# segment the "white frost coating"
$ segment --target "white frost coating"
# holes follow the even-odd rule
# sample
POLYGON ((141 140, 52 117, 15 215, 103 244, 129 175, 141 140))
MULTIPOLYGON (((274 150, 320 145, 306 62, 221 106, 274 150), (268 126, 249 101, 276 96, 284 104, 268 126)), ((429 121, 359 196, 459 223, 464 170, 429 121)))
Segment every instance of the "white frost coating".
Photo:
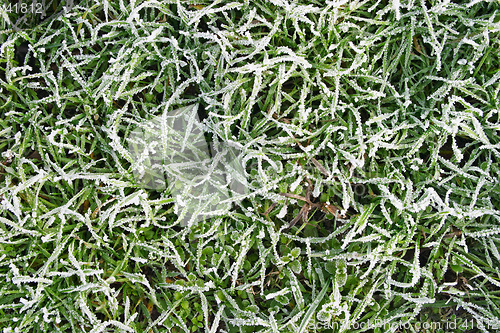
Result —
POLYGON ((399 21, 401 17, 400 8, 400 1, 398 0, 394 0, 392 1, 393 7, 394 12, 395 10, 396 16, 396 20, 398 20, 399 21))
POLYGON ((287 206, 285 203, 282 208, 281 208, 279 212, 276 216, 279 218, 284 218, 286 216, 287 210, 287 206))
MULTIPOLYGON (((45 90, 49 95, 30 104, 37 140, 26 142, 24 133, 18 132, 3 155, 5 183, 0 193, 2 240, 15 243, 24 237, 52 250, 33 275, 28 269, 37 251, 12 259, 7 252, 0 257, 8 272, 5 282, 26 295, 0 308, 23 307, 12 323, 10 331, 23 331, 15 325, 41 325, 62 322, 59 307, 46 303, 44 288, 51 281, 70 280, 64 295, 77 291, 84 297, 67 297, 75 324, 91 331, 131 331, 139 314, 127 295, 120 299, 110 285, 120 279, 133 283, 148 297, 162 288, 201 296, 205 329, 216 333, 222 321, 250 328, 260 323, 265 331, 299 331, 313 300, 329 277, 323 267, 331 262, 336 277, 328 291, 331 296, 311 314, 320 322, 342 317, 342 332, 369 310, 379 317, 372 290, 361 299, 353 297, 365 283, 391 297, 400 296, 411 305, 397 314, 383 318, 381 325, 416 316, 422 305, 434 302, 435 291, 447 293, 481 323, 496 323, 485 307, 460 301, 468 295, 451 284, 440 284, 426 264, 417 260, 403 260, 401 250, 414 248, 420 224, 429 224, 430 232, 421 246, 434 251, 450 234, 449 225, 459 226, 463 235, 449 239, 457 247, 473 253, 472 240, 484 248, 490 270, 463 257, 460 261, 476 274, 465 287, 476 289, 498 271, 500 227, 479 228, 475 222, 493 224, 499 221, 494 193, 497 182, 497 165, 482 162, 500 155, 500 145, 494 139, 500 129, 491 101, 498 97, 500 72, 493 73, 484 67, 500 27, 490 14, 479 18, 467 17, 467 7, 495 5, 472 0, 463 4, 440 1, 374 1, 361 15, 353 10, 367 2, 342 0, 300 5, 294 0, 272 0, 275 20, 249 0, 192 5, 188 2, 151 0, 103 1, 105 21, 97 24, 74 11, 57 32, 49 31, 29 49, 40 64, 40 74, 27 75, 28 67, 13 62, 14 46, 25 33, 13 34, 0 48, 6 66, 6 81, 24 88, 45 90), (267 298, 290 298, 294 308, 289 313, 286 305, 264 316, 260 305, 244 308, 214 282, 183 286, 139 275, 105 277, 98 260, 102 250, 112 246, 119 233, 124 252, 140 246, 141 250, 126 253, 122 262, 142 266, 168 262, 186 279, 186 264, 194 260, 201 281, 230 279, 233 290, 253 292, 256 285, 267 298), (329 204, 349 213, 327 237, 307 237, 274 227, 276 222, 285 226, 300 200, 283 198, 276 192, 303 192, 306 174, 313 184, 312 201, 328 192, 329 204), (85 103, 83 112, 69 118, 62 114, 49 127, 41 110, 50 102, 70 112, 68 102, 82 99, 85 103), (305 257, 299 268, 310 277, 297 276, 295 262, 285 262, 279 249, 283 236, 297 244, 305 257), (163 215, 173 202, 185 237, 192 231, 197 242, 173 245, 171 217, 163 215), (91 161, 87 143, 100 145, 100 134, 88 125, 103 122, 108 155, 91 161), (55 208, 45 202, 47 183, 56 184, 68 199, 55 208), (192 108, 182 115, 170 110, 202 101, 209 115, 202 125, 192 108), (114 318, 123 313, 123 322, 94 318, 96 309, 91 302, 96 297, 106 300, 102 306, 114 318), (160 241, 134 243, 151 224, 162 229, 160 241), (275 278, 266 268, 277 263, 288 280, 276 290, 269 290, 275 278), (208 306, 205 293, 220 288, 230 303, 215 298, 218 308, 208 306), (57 43, 58 35, 75 36, 80 44, 67 44, 58 51, 45 45, 57 43), (436 89, 417 98, 418 79, 434 81, 436 89), (97 193, 67 191, 66 183, 95 185, 97 193), (98 41, 106 44, 107 59, 85 53, 98 41), (260 255, 247 273, 244 269, 251 241, 260 255), (277 216, 262 217, 265 200, 279 204, 277 216), (209 245, 220 257, 202 264, 200 254, 209 245), (414 60, 431 59, 427 74, 415 71, 414 60), (250 204, 241 212, 229 211, 231 205, 247 197, 250 204), (336 237, 345 251, 319 249, 336 237), (361 277, 350 291, 344 287, 348 272, 361 277), (19 153, 21 144, 25 152, 38 150, 42 164, 19 153), (95 251, 94 261, 82 262, 76 251, 95 251), (155 97, 160 87, 166 98, 141 102, 142 93, 155 97), (391 268, 393 262, 410 273, 405 281, 391 268), (151 126, 140 118, 161 114, 166 116, 151 126), (215 147, 208 148, 203 133, 213 130, 215 147), (111 171, 92 172, 102 162, 113 162, 111 171), (56 157, 70 151, 77 156, 67 164, 56 157), (188 228, 197 221, 219 215, 201 228, 188 228), (82 87, 69 92, 63 81, 66 77, 82 87), (374 212, 368 214, 363 202, 381 202, 374 212), (173 35, 167 25, 178 18, 182 21, 173 35), (314 156, 329 172, 323 172, 309 162, 314 156), (220 241, 231 234, 232 253, 220 241), (85 199, 97 208, 80 212, 85 199), (71 220, 77 223, 76 231, 63 229, 71 220), (185 92, 193 86, 200 88, 196 97, 185 92), (245 163, 243 175, 238 172, 239 155, 245 163), (247 189, 236 188, 254 176, 247 189), (356 253, 347 247, 356 243, 362 246, 356 253), (173 15, 164 9, 177 2, 173 15), (137 184, 160 192, 137 190, 137 184), (441 156, 443 149, 452 151, 450 158, 441 156), (51 65, 59 63, 64 70, 56 72, 51 65), (201 21, 208 22, 209 30, 203 31, 201 21), (412 80, 397 81, 411 73, 412 80), (363 200, 358 200, 359 189, 363 188, 363 200), (34 315, 31 323, 21 316, 34 315), (83 229, 90 239, 80 239, 83 229), (71 30, 82 23, 78 34, 71 30), (461 24, 448 24, 450 18, 461 24), (467 74, 479 68, 478 75, 467 74), (289 41, 280 38, 288 33, 289 41)), ((171 314, 164 307, 161 317, 148 323, 147 331, 160 327, 171 314)), ((24 117, 11 102, 4 107, 6 118, 24 117)), ((12 141, 14 134, 7 118, 7 128, 0 130, 0 139, 12 141)), ((180 330, 190 330, 180 321, 180 330)))
POLYGON ((291 292, 292 291, 288 288, 285 288, 277 292, 268 294, 265 296, 266 300, 268 300, 276 298, 278 296, 285 295, 291 292))

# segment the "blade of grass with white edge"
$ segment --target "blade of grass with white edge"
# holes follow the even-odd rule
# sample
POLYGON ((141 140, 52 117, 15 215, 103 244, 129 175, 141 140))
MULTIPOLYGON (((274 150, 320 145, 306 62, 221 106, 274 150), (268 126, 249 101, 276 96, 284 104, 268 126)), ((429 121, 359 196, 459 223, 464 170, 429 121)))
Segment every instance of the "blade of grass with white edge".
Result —
POLYGON ((370 217, 374 210, 377 205, 377 203, 372 203, 368 208, 363 211, 363 212, 358 218, 355 225, 349 232, 346 236, 343 244, 340 249, 345 249, 346 247, 355 235, 361 233, 362 233, 367 224, 369 216, 370 217))
POLYGON ((321 301, 324 297, 329 287, 330 283, 329 281, 328 281, 316 298, 312 303, 302 320, 298 333, 302 333, 306 331, 309 322, 315 312, 316 309, 321 301))
POLYGON ((219 328, 219 324, 221 317, 223 310, 224 312, 225 306, 226 305, 221 305, 216 314, 211 327, 209 333, 215 333, 218 328, 219 328))

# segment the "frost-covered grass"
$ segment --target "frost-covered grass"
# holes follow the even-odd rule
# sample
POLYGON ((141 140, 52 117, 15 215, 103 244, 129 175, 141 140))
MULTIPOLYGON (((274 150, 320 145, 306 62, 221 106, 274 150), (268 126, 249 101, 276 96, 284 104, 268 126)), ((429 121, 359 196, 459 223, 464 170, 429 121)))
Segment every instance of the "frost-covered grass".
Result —
MULTIPOLYGON (((374 332, 417 331, 401 325, 436 328, 439 323, 465 323, 483 332, 496 332, 500 326, 500 108, 498 98, 500 87, 500 5, 498 1, 239 1, 82 1, 67 13, 31 29, 13 32, 4 12, 0 12, 0 184, 0 327, 6 332, 190 332, 305 332, 309 331, 342 332, 374 332), (134 159, 128 152, 125 138, 141 123, 167 111, 197 103, 211 141, 241 146, 251 191, 232 211, 186 227, 179 223, 168 191, 144 189, 133 176, 134 159)), ((453 328, 442 326, 441 331, 452 332, 453 328)))

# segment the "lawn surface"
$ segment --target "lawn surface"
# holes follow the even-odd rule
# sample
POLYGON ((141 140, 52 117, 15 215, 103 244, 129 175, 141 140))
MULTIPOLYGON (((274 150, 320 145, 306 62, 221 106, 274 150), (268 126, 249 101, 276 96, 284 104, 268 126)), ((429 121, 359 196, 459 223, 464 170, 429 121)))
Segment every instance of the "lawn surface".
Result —
POLYGON ((46 1, 54 14, 47 19, 28 14, 24 22, 4 4, 0 14, 0 327, 5 332, 406 332, 497 332, 500 328, 500 104, 500 1, 223 1, 80 1, 63 12, 62 3, 46 1), (137 160, 126 142, 135 128, 156 117, 194 104, 212 146, 238 146, 249 189, 240 200, 208 220, 185 224, 178 215, 171 191, 145 187, 136 177, 137 160))

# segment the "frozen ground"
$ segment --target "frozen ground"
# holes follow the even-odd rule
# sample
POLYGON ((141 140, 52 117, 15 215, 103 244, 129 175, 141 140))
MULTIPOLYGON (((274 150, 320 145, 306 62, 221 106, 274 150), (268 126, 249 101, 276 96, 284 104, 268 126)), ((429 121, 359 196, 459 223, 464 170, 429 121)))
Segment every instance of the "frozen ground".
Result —
POLYGON ((62 3, 49 3, 62 14, 42 22, 33 14, 24 23, 4 4, 0 13, 0 327, 6 332, 308 332, 413 331, 427 326, 447 332, 468 328, 491 333, 500 328, 500 172, 499 57, 500 5, 498 1, 199 1, 82 1, 63 12, 62 3), (196 104, 196 116, 184 118, 186 128, 200 127, 194 136, 211 147, 208 153, 186 134, 174 142, 195 152, 181 158, 200 161, 200 169, 218 173, 222 192, 213 197, 210 186, 195 193, 208 201, 228 195, 230 204, 194 212, 207 218, 184 221, 174 193, 187 193, 187 180, 201 179, 203 172, 171 182, 166 173, 165 150, 167 117, 196 104), (222 157, 226 147, 236 148, 245 188, 233 192, 222 157), (135 143, 152 150, 135 154, 129 138, 149 138, 135 143), (159 168, 140 168, 148 155, 159 168), (161 178, 171 183, 146 186, 161 178), (145 136, 137 135, 137 129, 152 130, 145 136))

